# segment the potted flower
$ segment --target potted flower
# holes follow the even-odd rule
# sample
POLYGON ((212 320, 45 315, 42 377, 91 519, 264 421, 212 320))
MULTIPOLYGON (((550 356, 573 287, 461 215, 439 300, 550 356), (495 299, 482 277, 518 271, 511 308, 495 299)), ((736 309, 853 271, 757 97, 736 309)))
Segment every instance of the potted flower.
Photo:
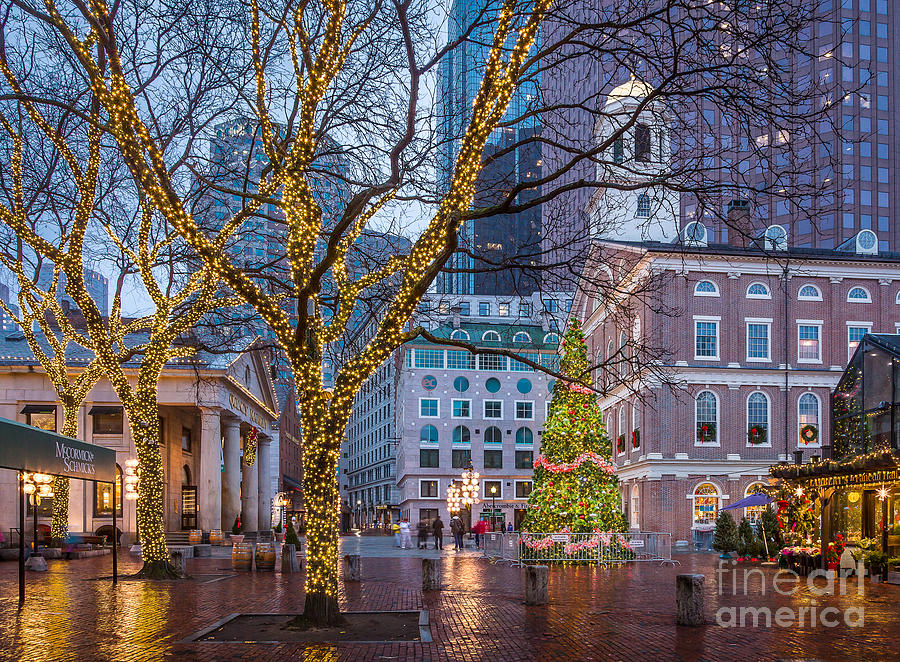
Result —
POLYGON ((283 529, 280 523, 277 523, 273 528, 277 540, 280 544, 284 543, 286 534, 283 529))
POLYGON ((239 543, 243 542, 245 536, 242 533, 243 527, 241 519, 240 514, 238 514, 235 519, 232 529, 231 539, 233 544, 239 543))
POLYGON ((885 553, 875 550, 868 553, 865 558, 865 564, 868 570, 871 581, 878 583, 882 581, 887 568, 888 557, 885 553))

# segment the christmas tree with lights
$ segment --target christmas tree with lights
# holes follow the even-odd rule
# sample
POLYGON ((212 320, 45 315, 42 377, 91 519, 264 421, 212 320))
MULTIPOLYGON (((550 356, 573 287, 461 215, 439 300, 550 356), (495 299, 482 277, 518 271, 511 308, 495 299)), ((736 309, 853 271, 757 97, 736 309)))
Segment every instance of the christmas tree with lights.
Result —
POLYGON ((606 432, 594 391, 586 386, 589 381, 587 350, 580 324, 573 318, 563 339, 561 373, 572 381, 558 380, 554 388, 549 413, 542 439, 541 453, 534 463, 533 489, 529 498, 528 511, 522 526, 523 530, 536 533, 554 533, 561 532, 580 533, 625 531, 625 521, 619 506, 620 498, 615 468, 611 461, 611 442, 606 432))

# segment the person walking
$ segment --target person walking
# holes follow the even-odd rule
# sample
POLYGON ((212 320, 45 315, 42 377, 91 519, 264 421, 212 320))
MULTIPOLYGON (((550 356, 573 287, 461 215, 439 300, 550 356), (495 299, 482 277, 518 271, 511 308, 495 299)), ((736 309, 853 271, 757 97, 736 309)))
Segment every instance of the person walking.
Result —
POLYGON ((463 542, 464 526, 461 519, 457 516, 453 516, 450 521, 450 527, 454 540, 455 550, 459 550, 463 549, 463 542))
POLYGON ((395 542, 395 547, 399 548, 401 547, 401 543, 400 526, 399 522, 393 522, 392 529, 393 533, 395 542))
POLYGON ((418 549, 427 549, 428 530, 429 526, 426 520, 422 519, 417 525, 417 529, 418 549))
POLYGON ((410 527, 409 522, 407 518, 403 518, 399 526, 400 529, 401 549, 411 548, 412 544, 411 542, 410 527))
POLYGON ((475 535, 475 539, 476 549, 481 549, 483 536, 487 530, 487 522, 483 517, 472 527, 472 531, 475 535))
POLYGON ((442 549, 443 532, 444 524, 441 519, 439 514, 432 524, 432 528, 434 539, 435 549, 442 549))

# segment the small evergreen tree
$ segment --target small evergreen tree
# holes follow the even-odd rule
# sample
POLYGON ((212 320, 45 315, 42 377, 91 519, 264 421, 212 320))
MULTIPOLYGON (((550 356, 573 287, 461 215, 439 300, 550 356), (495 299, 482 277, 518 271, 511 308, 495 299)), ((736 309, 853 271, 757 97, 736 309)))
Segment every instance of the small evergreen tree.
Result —
POLYGON ((740 556, 753 556, 756 552, 756 538, 754 534, 753 528, 746 517, 742 517, 738 530, 738 540, 737 551, 740 556))
POLYGON ((289 520, 287 524, 287 530, 285 538, 285 544, 293 545, 299 550, 301 545, 300 541, 291 521, 289 520))
POLYGON ((763 550, 763 554, 767 550, 770 557, 775 557, 784 546, 782 534, 775 512, 771 507, 767 507, 763 512, 760 520, 760 524, 758 532, 763 550))
POLYGON ((724 554, 736 549, 738 545, 738 532, 737 527, 732 517, 729 512, 722 510, 718 516, 716 522, 712 545, 713 549, 724 554))
POLYGON ((232 534, 237 535, 241 533, 243 529, 243 525, 241 519, 240 514, 236 516, 234 523, 232 527, 232 534))
POLYGON ((586 344, 579 322, 572 318, 562 341, 561 373, 570 378, 572 382, 556 381, 541 444, 541 453, 535 462, 533 489, 530 495, 527 514, 522 526, 522 530, 537 533, 555 533, 564 529, 574 533, 589 533, 593 531, 625 531, 626 524, 620 509, 620 497, 615 469, 611 461, 611 445, 594 392, 586 386, 590 378, 586 344))

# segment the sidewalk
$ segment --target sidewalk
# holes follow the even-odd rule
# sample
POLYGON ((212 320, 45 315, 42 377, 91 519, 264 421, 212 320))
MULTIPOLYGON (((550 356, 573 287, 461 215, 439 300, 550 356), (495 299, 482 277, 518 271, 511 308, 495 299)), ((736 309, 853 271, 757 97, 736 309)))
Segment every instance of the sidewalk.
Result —
MULTIPOLYGON (((857 597, 855 580, 850 580, 846 596, 815 596, 805 589, 795 596, 718 596, 715 570, 718 559, 712 555, 682 555, 680 568, 661 568, 650 564, 611 569, 584 567, 553 568, 551 575, 550 606, 526 607, 522 601, 522 570, 494 565, 475 557, 444 552, 442 592, 421 593, 421 561, 411 556, 373 557, 367 547, 362 562, 362 583, 341 587, 340 604, 346 610, 428 609, 434 643, 349 644, 317 646, 178 642, 232 613, 283 613, 303 610, 303 575, 283 576, 279 573, 232 573, 225 558, 192 559, 187 562, 193 581, 177 582, 122 581, 115 589, 108 580, 109 557, 65 562, 51 560, 49 573, 28 575, 27 604, 20 615, 16 608, 16 569, 14 563, 0 563, 0 659, 7 660, 225 660, 414 660, 476 662, 482 660, 756 660, 784 659, 863 660, 897 659, 900 622, 896 613, 900 587, 867 585, 865 598, 857 597), (849 607, 865 606, 865 628, 723 628, 714 624, 691 629, 674 626, 674 576, 684 571, 705 573, 706 611, 710 618, 721 605, 849 607)), ((122 574, 137 571, 139 562, 125 554, 120 567, 122 574)), ((767 581, 774 572, 766 568, 767 581)))

